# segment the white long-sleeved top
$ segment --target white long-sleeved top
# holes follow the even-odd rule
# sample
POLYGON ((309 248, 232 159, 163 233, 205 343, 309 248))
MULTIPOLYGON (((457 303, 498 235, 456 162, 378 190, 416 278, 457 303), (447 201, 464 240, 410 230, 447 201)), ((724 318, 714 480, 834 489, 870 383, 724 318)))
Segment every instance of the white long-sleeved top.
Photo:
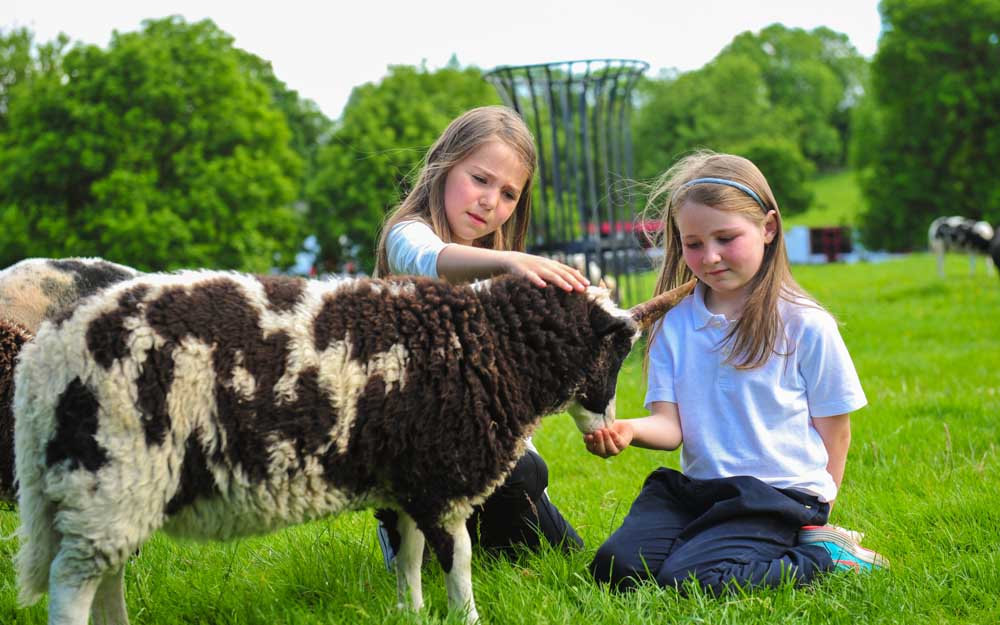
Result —
POLYGON ((424 222, 416 220, 407 220, 395 224, 390 230, 386 240, 386 245, 389 269, 392 274, 419 275, 438 279, 437 262, 441 250, 452 244, 446 243, 424 222))

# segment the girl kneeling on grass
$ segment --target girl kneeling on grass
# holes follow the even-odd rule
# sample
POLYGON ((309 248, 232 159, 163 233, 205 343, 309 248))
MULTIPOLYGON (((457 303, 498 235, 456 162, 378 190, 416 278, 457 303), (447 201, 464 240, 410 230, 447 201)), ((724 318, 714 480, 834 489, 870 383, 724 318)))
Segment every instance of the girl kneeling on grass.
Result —
POLYGON ((590 567, 594 578, 618 588, 630 588, 643 579, 678 588, 689 578, 716 594, 731 586, 775 586, 788 579, 803 583, 834 569, 870 570, 888 565, 882 556, 859 546, 845 533, 824 526, 842 480, 850 438, 849 414, 867 403, 853 364, 832 316, 794 281, 787 258, 777 203, 764 176, 752 162, 738 156, 700 152, 682 159, 661 178, 648 206, 663 204, 665 254, 656 289, 658 293, 697 277, 697 289, 654 326, 647 349, 648 385, 646 399, 649 417, 617 421, 610 427, 584 437, 589 452, 604 457, 615 456, 630 445, 671 451, 681 446, 681 472, 661 467, 648 477, 620 528, 600 547, 590 567))
MULTIPOLYGON (((525 276, 541 287, 552 284, 562 289, 584 291, 589 283, 576 269, 547 258, 524 253, 531 203, 531 184, 537 160, 532 133, 513 110, 499 106, 474 108, 452 121, 428 152, 413 189, 387 219, 377 249, 376 275, 411 274, 464 282, 506 273, 525 276)), ((528 451, 522 456, 506 480, 482 505, 476 507, 468 525, 473 542, 489 549, 502 551, 517 546, 539 548, 541 539, 560 549, 582 548, 584 542, 547 497, 548 468, 528 440, 528 451)), ((399 545, 395 511, 379 510, 378 537, 387 568, 391 568, 399 545)))

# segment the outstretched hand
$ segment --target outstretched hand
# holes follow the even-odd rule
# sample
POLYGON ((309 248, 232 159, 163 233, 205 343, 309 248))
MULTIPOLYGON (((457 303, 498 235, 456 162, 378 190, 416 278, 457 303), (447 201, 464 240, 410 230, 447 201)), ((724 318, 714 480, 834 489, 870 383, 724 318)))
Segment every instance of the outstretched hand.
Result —
POLYGON ((506 261, 506 268, 509 273, 526 277, 539 286, 543 287, 548 284, 552 284, 567 291, 583 291, 590 285, 589 280, 583 276, 579 270, 552 259, 520 252, 509 252, 506 261))
POLYGON ((600 457, 606 458, 617 455, 631 444, 634 434, 634 429, 628 421, 616 421, 611 426, 597 430, 584 436, 584 441, 589 452, 600 457))

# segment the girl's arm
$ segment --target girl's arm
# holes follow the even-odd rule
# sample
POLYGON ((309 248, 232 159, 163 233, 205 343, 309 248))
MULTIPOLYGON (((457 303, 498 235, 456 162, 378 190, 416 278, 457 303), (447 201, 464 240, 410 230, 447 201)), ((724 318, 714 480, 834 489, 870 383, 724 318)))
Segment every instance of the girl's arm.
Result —
POLYGON ((650 416, 641 418, 616 421, 611 426, 583 436, 589 452, 605 458, 616 455, 631 445, 649 449, 673 450, 680 446, 682 439, 682 434, 677 404, 672 402, 652 402, 650 416))
POLYGON ((463 282, 504 273, 510 273, 526 277, 539 286, 552 284, 568 291, 574 290, 584 291, 590 282, 576 269, 554 260, 521 252, 484 249, 465 245, 454 244, 446 246, 439 252, 437 260, 437 271, 439 276, 453 282, 463 282))
POLYGON ((827 472, 832 476, 839 492, 845 471, 846 459, 851 440, 850 417, 849 413, 827 417, 812 418, 812 423, 822 439, 828 454, 827 472))

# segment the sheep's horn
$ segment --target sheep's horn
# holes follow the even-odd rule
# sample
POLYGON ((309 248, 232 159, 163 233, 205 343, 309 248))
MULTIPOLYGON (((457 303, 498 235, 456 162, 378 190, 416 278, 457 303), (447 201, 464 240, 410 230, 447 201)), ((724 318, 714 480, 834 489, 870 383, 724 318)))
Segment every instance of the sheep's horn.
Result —
POLYGON ((697 280, 693 279, 682 285, 662 293, 647 301, 631 308, 629 312, 633 319, 644 329, 648 327, 678 303, 693 290, 697 280))

